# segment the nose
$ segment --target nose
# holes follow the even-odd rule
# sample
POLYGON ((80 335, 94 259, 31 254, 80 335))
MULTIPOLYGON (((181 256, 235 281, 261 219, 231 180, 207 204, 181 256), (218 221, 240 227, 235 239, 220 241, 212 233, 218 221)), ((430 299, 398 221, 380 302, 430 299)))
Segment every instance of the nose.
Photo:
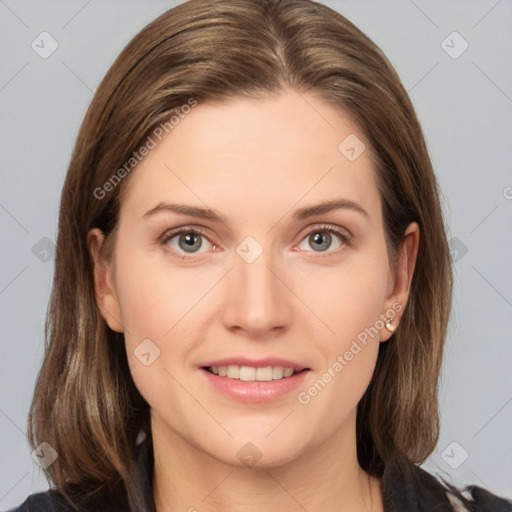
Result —
POLYGON ((264 251, 260 257, 251 263, 246 262, 241 258, 236 256, 233 270, 228 275, 228 285, 225 290, 227 295, 223 315, 223 321, 226 328, 232 331, 242 331, 247 335, 253 337, 261 337, 275 334, 288 328, 292 318, 292 294, 283 282, 286 283, 285 276, 280 274, 278 267, 271 259, 268 251, 264 251))

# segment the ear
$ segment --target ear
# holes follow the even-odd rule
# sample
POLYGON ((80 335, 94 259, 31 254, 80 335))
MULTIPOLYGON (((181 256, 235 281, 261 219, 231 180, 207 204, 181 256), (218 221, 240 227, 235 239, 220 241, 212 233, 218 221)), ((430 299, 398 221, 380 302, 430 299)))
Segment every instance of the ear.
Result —
MULTIPOLYGON (((394 278, 390 275, 390 291, 384 304, 385 309, 382 312, 382 318, 391 318, 390 311, 394 312, 393 320, 391 320, 391 326, 397 329, 408 299, 410 287, 414 272, 419 245, 420 233, 419 227, 417 223, 413 222, 407 228, 398 250, 398 263, 394 278)), ((387 341, 393 333, 385 327, 381 330, 380 337, 380 341, 387 341)))
POLYGON ((94 281, 96 302, 102 316, 112 330, 119 332, 124 332, 124 328, 122 323, 119 304, 114 284, 113 273, 113 268, 111 262, 106 261, 100 252, 104 242, 104 236, 102 230, 95 228, 90 230, 87 236, 87 244, 89 248, 93 262, 94 270, 94 281))

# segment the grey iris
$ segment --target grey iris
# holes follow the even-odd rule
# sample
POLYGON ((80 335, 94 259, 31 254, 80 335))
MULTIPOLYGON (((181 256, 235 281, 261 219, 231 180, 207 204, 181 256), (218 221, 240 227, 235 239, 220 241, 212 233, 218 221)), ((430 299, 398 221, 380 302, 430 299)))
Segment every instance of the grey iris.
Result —
POLYGON ((315 244, 321 244, 318 247, 319 251, 324 251, 330 247, 332 238, 330 234, 325 232, 318 232, 310 235, 309 240, 313 248, 315 244))
POLYGON ((191 233, 187 233, 179 237, 179 244, 180 248, 187 252, 194 252, 200 248, 202 244, 201 236, 191 233))

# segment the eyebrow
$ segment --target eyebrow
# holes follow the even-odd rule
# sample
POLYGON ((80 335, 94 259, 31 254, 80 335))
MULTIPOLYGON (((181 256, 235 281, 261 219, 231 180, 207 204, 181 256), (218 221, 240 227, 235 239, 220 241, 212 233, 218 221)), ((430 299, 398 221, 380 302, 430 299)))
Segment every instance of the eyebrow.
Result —
POLYGON ((323 202, 313 206, 297 210, 294 214, 294 219, 301 220, 317 215, 323 214, 338 209, 347 209, 352 210, 361 214, 369 220, 371 219, 367 211, 359 204, 349 199, 339 199, 337 200, 332 200, 323 202))
POLYGON ((221 222, 225 223, 224 219, 214 211, 210 209, 180 204, 173 204, 164 202, 160 202, 159 204, 144 214, 143 218, 149 217, 158 213, 167 211, 209 220, 216 222, 221 222))
MULTIPOLYGON (((348 199, 339 199, 337 200, 330 200, 311 206, 296 210, 293 216, 294 220, 303 220, 310 217, 323 214, 338 209, 348 209, 362 214, 367 220, 371 219, 368 213, 360 204, 348 199)), ((160 202, 159 204, 144 214, 143 218, 150 217, 158 213, 165 212, 172 212, 212 221, 226 224, 226 219, 211 209, 181 204, 176 204, 164 202, 160 202)))

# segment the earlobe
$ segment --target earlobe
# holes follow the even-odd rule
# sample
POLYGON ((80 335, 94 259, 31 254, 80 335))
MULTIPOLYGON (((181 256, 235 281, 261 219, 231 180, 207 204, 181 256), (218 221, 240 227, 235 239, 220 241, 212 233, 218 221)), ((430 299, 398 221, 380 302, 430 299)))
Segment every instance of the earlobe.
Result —
POLYGON ((385 303, 386 312, 384 314, 390 321, 386 323, 386 328, 381 331, 380 341, 387 341, 397 329, 399 325, 400 319, 407 303, 411 284, 415 268, 419 246, 420 232, 418 224, 414 222, 407 227, 398 250, 398 263, 395 275, 393 288, 385 303), (395 315, 390 318, 389 311, 394 311, 395 315))
POLYGON ((89 231, 87 238, 87 243, 91 256, 93 264, 94 283, 96 303, 101 314, 111 329, 117 332, 124 332, 124 328, 121 320, 120 309, 114 284, 111 265, 101 254, 101 249, 104 242, 104 235, 100 229, 94 228, 89 231))

